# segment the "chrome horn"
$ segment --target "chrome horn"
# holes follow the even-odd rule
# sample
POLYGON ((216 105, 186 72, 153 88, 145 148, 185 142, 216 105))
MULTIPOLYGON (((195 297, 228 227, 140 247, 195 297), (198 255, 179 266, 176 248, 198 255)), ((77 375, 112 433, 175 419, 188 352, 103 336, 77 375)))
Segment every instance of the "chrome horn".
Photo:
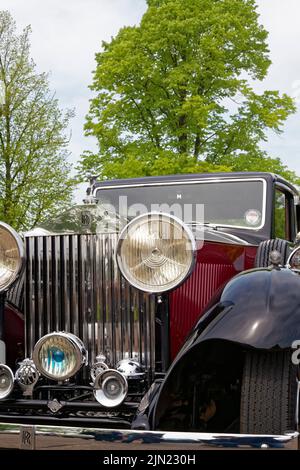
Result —
POLYGON ((108 369, 99 373, 96 377, 94 383, 94 391, 93 389, 94 396, 98 403, 107 408, 111 408, 119 406, 125 399, 127 395, 128 389, 128 384, 125 376, 116 370, 112 369, 108 369))

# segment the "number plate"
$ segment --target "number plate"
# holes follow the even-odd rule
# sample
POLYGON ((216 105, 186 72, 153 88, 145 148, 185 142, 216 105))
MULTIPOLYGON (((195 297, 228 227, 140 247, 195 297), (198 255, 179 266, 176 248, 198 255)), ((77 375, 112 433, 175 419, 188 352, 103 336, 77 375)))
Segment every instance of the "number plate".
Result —
POLYGON ((25 449, 31 450, 35 449, 35 427, 33 426, 21 426, 20 433, 20 449, 22 449, 27 450, 25 449))

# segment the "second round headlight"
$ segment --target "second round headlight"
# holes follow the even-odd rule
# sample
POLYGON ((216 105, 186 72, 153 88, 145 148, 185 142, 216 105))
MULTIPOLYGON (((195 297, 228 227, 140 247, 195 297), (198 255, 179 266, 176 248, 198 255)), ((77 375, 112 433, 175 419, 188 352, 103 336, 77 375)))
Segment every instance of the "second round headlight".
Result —
POLYGON ((46 377, 53 380, 62 381, 74 376, 78 372, 82 365, 86 363, 87 357, 87 353, 81 340, 71 333, 55 332, 42 337, 35 345, 33 353, 33 359, 36 366, 40 373, 46 377))
POLYGON ((195 254, 195 240, 191 231, 181 220, 168 214, 158 213, 149 213, 136 218, 125 227, 120 236, 117 249, 117 259, 120 270, 129 283, 142 291, 154 293, 160 293, 173 289, 183 282, 191 272, 194 264, 195 254))
POLYGON ((23 259, 24 253, 23 244, 21 239, 19 235, 8 225, 0 221, 0 292, 6 290, 17 278, 22 268, 23 264, 23 259))

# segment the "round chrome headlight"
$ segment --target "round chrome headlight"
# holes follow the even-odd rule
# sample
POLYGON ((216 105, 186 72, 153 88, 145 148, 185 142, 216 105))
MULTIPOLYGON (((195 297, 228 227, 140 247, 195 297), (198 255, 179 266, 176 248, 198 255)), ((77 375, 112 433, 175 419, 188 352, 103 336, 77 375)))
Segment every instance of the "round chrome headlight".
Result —
POLYGON ((117 248, 117 261, 121 272, 131 285, 145 292, 156 293, 160 293, 173 289, 183 282, 192 271, 194 265, 196 244, 193 234, 187 226, 179 219, 168 214, 160 213, 149 213, 137 217, 126 226, 121 233, 117 248))
POLYGON ((55 332, 42 337, 35 345, 33 353, 33 360, 40 373, 46 377, 53 380, 62 381, 74 376, 79 370, 83 364, 86 364, 87 360, 87 352, 81 340, 73 334, 61 332, 55 332))
POLYGON ((0 400, 5 398, 9 396, 13 389, 14 385, 14 377, 12 372, 10 368, 4 364, 0 364, 0 400))
POLYGON ((295 270, 300 272, 300 247, 299 247, 295 249, 290 255, 287 262, 287 266, 291 269, 295 270))
POLYGON ((6 224, 0 221, 0 292, 5 290, 15 281, 19 274, 21 270, 23 265, 23 261, 24 251, 23 244, 21 238, 13 228, 6 224))

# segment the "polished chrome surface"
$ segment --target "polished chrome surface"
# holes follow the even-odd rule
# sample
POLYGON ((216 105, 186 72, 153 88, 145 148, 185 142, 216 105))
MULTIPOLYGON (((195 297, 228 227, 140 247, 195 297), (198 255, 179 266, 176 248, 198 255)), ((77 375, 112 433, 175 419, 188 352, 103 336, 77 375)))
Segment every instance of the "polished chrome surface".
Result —
POLYGON ((57 399, 53 399, 48 402, 48 407, 51 412, 55 414, 56 413, 61 409, 63 408, 63 404, 58 401, 57 399))
POLYGON ((31 396, 33 391, 34 387, 38 381, 40 375, 33 361, 27 358, 20 363, 18 368, 15 374, 15 381, 20 387, 23 391, 23 396, 31 396))
POLYGON ((116 264, 115 251, 118 238, 118 233, 30 236, 25 238, 26 244, 25 305, 26 325, 26 356, 30 357, 36 342, 43 336, 54 331, 70 331, 81 339, 88 351, 89 364, 96 362, 96 356, 103 354, 107 359, 107 363, 113 367, 122 359, 133 357, 145 366, 148 373, 154 372, 155 361, 155 343, 154 339, 155 327, 154 311, 155 301, 153 297, 139 292, 128 284, 121 275, 116 264))
POLYGON ((103 407, 108 408, 113 408, 118 406, 122 404, 126 397, 128 392, 128 383, 126 377, 122 374, 116 370, 112 369, 106 369, 98 374, 95 379, 93 392, 95 398, 103 407))
POLYGON ((96 378, 99 374, 105 370, 109 369, 108 368, 107 364, 104 362, 96 362, 91 366, 90 371, 90 376, 92 380, 92 382, 95 382, 96 378))
POLYGON ((14 385, 14 376, 12 370, 8 366, 4 364, 0 364, 0 400, 4 399, 10 395, 13 389, 14 385))
POLYGON ((210 433, 193 433, 158 431, 142 431, 105 429, 38 425, 33 426, 17 424, 0 423, 0 449, 15 449, 24 448, 42 450, 105 450, 109 451, 120 450, 190 450, 218 448, 261 449, 298 449, 298 432, 292 432, 281 435, 253 435, 210 433))
POLYGON ((0 230, 1 228, 5 231, 13 238, 16 244, 17 249, 18 253, 18 263, 17 268, 14 273, 12 273, 10 278, 8 282, 3 285, 0 289, 0 292, 5 291, 11 286, 13 285, 18 278, 22 272, 24 265, 24 244, 22 239, 20 235, 9 225, 5 223, 0 221, 0 230))
POLYGON ((116 369, 120 372, 127 377, 139 377, 144 374, 144 370, 142 365, 133 359, 123 359, 117 364, 116 369))
POLYGON ((191 274, 195 266, 196 250, 196 242, 193 234, 190 228, 184 224, 182 220, 175 216, 167 213, 153 211, 137 216, 124 227, 120 234, 117 246, 116 255, 118 265, 123 275, 131 285, 144 292, 160 294, 174 289, 184 282, 191 274), (136 234, 143 225, 146 225, 148 232, 143 240, 140 234, 136 236, 136 234), (136 259, 135 265, 129 266, 127 253, 131 253, 130 259, 134 252, 136 259), (137 267, 139 272, 144 268, 144 274, 151 272, 150 277, 146 279, 137 275, 137 267), (159 222, 159 232, 163 231, 165 238, 161 233, 157 236, 151 227, 159 222), (184 266, 183 272, 177 273, 174 278, 174 266, 181 267, 184 266), (189 253, 187 259, 177 259, 184 253, 189 253), (177 248, 177 253, 171 253, 173 247, 177 248), (169 229, 164 232, 163 225, 167 226, 169 229), (166 275, 165 270, 169 262, 169 268, 166 275), (160 277, 160 269, 163 269, 163 275, 160 277), (158 279, 159 277, 161 282, 153 282, 158 279), (127 243, 127 249, 122 249, 127 243), (183 241, 183 246, 178 243, 183 241), (176 237, 172 241, 172 235, 176 237), (140 241, 137 243, 136 237, 140 241), (153 254, 158 251, 158 255, 153 254))
POLYGON ((24 269, 19 278, 9 289, 6 294, 6 300, 16 307, 19 312, 23 313, 24 311, 24 269))
POLYGON ((288 258, 286 265, 287 268, 291 269, 296 272, 300 272, 300 248, 298 242, 296 246, 296 247, 291 253, 288 258))
POLYGON ((271 266, 276 267, 278 268, 282 263, 282 255, 279 251, 275 250, 272 250, 269 256, 269 262, 271 266))

